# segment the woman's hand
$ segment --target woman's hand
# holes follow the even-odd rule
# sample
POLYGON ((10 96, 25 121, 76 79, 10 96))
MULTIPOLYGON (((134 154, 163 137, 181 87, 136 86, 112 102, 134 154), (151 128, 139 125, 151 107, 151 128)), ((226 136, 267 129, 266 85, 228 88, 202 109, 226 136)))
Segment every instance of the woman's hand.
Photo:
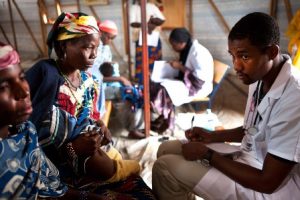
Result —
POLYGON ((194 128, 185 131, 185 135, 188 140, 193 142, 197 141, 205 143, 210 143, 214 142, 213 139, 213 133, 203 128, 199 127, 192 127, 194 128))
POLYGON ((106 145, 113 140, 112 139, 111 133, 107 127, 105 125, 102 120, 99 120, 96 122, 99 127, 101 128, 100 132, 102 132, 99 134, 104 136, 101 142, 101 147, 102 145, 106 145))
POLYGON ((169 61, 169 64, 175 69, 177 69, 184 72, 184 68, 185 69, 181 62, 176 60, 172 61, 169 61))
POLYGON ((72 141, 72 145, 75 152, 78 156, 85 156, 83 157, 91 156, 95 154, 99 148, 101 144, 101 136, 94 130, 93 130, 86 133, 82 134, 78 137, 72 141))
POLYGON ((206 153, 207 153, 208 149, 203 143, 199 142, 189 142, 187 143, 182 145, 182 154, 186 160, 190 160, 191 161, 195 160, 202 159, 206 153))

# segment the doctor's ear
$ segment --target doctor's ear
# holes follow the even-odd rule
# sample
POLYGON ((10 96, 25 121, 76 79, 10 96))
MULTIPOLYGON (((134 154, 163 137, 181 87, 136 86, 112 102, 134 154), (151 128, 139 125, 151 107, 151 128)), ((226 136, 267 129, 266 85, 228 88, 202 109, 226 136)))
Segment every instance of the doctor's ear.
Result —
POLYGON ((270 46, 269 46, 267 50, 267 53, 270 59, 272 60, 279 54, 280 50, 279 46, 274 44, 270 46))

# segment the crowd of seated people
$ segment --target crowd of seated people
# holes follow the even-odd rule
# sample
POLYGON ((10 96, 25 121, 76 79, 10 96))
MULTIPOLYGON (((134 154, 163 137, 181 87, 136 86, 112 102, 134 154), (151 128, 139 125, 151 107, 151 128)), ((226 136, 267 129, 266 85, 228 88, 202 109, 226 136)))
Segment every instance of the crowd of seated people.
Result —
MULTIPOLYGON (((11 46, 0 42, 0 199, 136 199, 146 200, 151 199, 194 199, 194 194, 207 199, 279 199, 283 197, 294 200, 300 195, 299 136, 300 107, 297 101, 300 97, 300 72, 292 66, 290 57, 280 52, 279 41, 280 37, 278 24, 274 18, 266 14, 258 12, 248 14, 237 22, 230 32, 228 38, 228 48, 233 61, 235 71, 244 84, 249 85, 249 92, 244 125, 235 129, 210 131, 197 127, 185 131, 187 140, 177 140, 164 142, 160 145, 153 168, 152 191, 140 176, 141 168, 138 161, 123 159, 121 153, 116 149, 110 132, 101 119, 101 81, 89 70, 93 65, 96 57, 100 57, 98 49, 105 30, 101 30, 94 17, 79 12, 73 13, 63 12, 55 21, 47 39, 49 58, 38 61, 26 73, 22 70, 18 53, 11 46), (220 143, 227 146, 226 142, 240 142, 242 155, 235 160, 207 146, 206 143, 220 143)), ((195 97, 208 96, 212 90, 213 68, 213 58, 209 51, 196 40, 191 35, 185 28, 176 28, 170 32, 169 41, 173 49, 179 53, 179 60, 168 61, 171 67, 178 71, 178 76, 169 81, 176 85, 181 85, 181 99, 176 99, 168 84, 150 82, 150 92, 152 111, 158 113, 158 118, 151 122, 151 129, 160 133, 174 126, 174 106, 189 102, 195 97)), ((99 66, 97 73, 106 71, 99 66)), ((105 67, 112 71, 112 64, 105 67)))

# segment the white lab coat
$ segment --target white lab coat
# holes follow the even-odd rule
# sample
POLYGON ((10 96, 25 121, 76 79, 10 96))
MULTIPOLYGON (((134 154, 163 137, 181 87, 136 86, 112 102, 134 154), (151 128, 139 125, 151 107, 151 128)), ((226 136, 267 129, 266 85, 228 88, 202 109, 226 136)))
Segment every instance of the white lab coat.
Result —
POLYGON ((204 81, 202 88, 198 91, 196 95, 189 96, 189 90, 186 86, 184 82, 179 80, 166 80, 160 84, 165 87, 172 101, 175 106, 179 106, 185 103, 191 102, 194 98, 198 97, 200 98, 208 96, 211 92, 213 88, 213 78, 214 64, 212 56, 209 51, 196 40, 194 40, 189 52, 185 65, 189 70, 193 71, 193 75, 198 78, 204 81))
MULTIPOLYGON (((215 168, 211 168, 195 187, 194 190, 196 194, 201 194, 209 199, 228 199, 232 200, 237 199, 284 199, 295 200, 300 198, 300 164, 299 166, 300 157, 300 106, 299 102, 300 96, 300 71, 291 66, 291 60, 289 59, 282 68, 270 90, 265 96, 258 107, 258 112, 262 118, 258 124, 258 132, 254 135, 250 137, 253 139, 253 149, 249 153, 243 150, 243 154, 237 161, 242 162, 257 168, 261 169, 265 157, 268 152, 279 157, 299 163, 293 168, 293 169, 283 182, 281 186, 272 194, 264 194, 244 187, 230 179, 215 168)), ((251 111, 250 107, 253 94, 256 88, 256 83, 250 85, 244 125, 246 129, 251 126, 251 117, 251 111)), ((245 139, 242 143, 242 149, 245 145, 245 139)))

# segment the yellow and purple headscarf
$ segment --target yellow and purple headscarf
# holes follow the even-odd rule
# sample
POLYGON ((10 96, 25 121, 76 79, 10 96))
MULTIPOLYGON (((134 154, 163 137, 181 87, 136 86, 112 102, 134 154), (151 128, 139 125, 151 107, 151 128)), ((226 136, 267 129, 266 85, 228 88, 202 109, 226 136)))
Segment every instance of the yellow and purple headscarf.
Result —
POLYGON ((96 19, 92 16, 87 15, 83 13, 71 13, 63 12, 56 20, 53 26, 48 35, 47 42, 47 43, 49 50, 49 57, 53 48, 54 41, 60 41, 75 38, 81 37, 90 34, 99 33, 99 28, 98 28, 96 19))
POLYGON ((6 45, 0 42, 0 71, 8 68, 14 65, 19 63, 20 61, 18 53, 11 47, 13 46, 7 45, 6 45))

